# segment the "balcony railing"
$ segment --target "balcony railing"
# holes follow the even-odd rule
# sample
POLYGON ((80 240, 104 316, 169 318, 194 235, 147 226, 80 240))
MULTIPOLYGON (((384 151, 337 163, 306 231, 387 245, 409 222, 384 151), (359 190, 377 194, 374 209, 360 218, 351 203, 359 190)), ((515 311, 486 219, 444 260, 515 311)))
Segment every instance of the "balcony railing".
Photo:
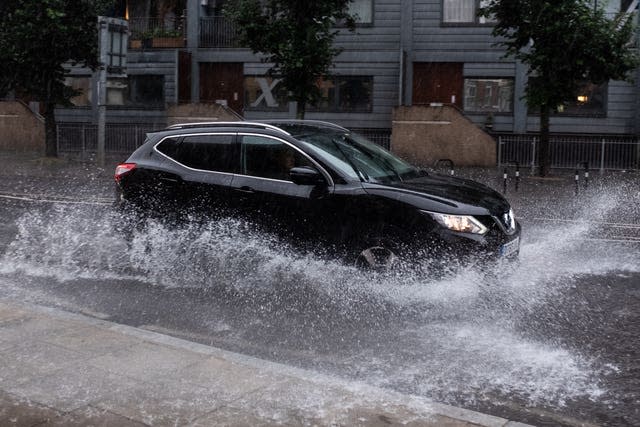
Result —
POLYGON ((129 40, 129 49, 160 48, 177 48, 185 46, 186 30, 186 20, 182 18, 171 19, 154 17, 129 18, 129 29, 130 33, 129 40))
POLYGON ((212 16, 210 17, 204 17, 200 19, 199 38, 199 47, 208 48, 224 48, 239 47, 236 27, 229 19, 223 16, 212 16))

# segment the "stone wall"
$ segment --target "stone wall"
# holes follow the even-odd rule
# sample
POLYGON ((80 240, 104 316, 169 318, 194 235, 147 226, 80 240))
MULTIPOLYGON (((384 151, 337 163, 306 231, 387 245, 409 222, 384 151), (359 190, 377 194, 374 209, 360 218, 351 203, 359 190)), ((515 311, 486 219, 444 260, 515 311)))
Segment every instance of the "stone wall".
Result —
POLYGON ((169 126, 174 124, 183 123, 218 121, 224 122, 231 121, 238 121, 243 119, 228 108, 218 104, 181 104, 169 106, 167 110, 167 125, 169 126))
POLYGON ((391 142, 391 150, 412 163, 421 166, 433 166, 439 159, 451 159, 456 166, 482 166, 487 167, 496 165, 496 144, 494 139, 488 134, 461 114, 458 110, 450 106, 413 106, 394 108, 391 142))
POLYGON ((33 113, 26 105, 18 101, 0 101, 0 150, 4 150, 20 152, 35 152, 44 153, 45 147, 45 130, 43 118, 38 115, 33 113))

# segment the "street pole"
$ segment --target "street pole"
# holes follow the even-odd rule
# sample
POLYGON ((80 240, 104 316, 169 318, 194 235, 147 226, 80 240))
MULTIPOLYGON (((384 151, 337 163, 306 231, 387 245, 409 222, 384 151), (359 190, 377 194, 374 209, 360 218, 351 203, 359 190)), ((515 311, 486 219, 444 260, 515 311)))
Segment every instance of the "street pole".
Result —
POLYGON ((98 85, 98 134, 96 160, 98 167, 105 167, 105 138, 106 128, 107 78, 108 52, 108 26, 106 21, 99 17, 99 28, 100 36, 99 40, 100 62, 98 85))

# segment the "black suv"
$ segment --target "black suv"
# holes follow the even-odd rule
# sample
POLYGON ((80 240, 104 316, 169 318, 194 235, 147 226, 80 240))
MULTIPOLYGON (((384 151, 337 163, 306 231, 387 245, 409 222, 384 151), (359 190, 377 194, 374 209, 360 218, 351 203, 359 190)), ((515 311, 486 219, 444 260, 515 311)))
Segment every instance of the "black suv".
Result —
POLYGON ((239 216, 284 236, 290 241, 314 249, 321 248, 364 267, 380 269, 396 265, 402 260, 411 261, 447 255, 459 260, 516 256, 519 250, 520 228, 507 201, 496 191, 473 181, 447 176, 430 174, 409 164, 365 138, 342 127, 326 122, 292 120, 266 123, 245 122, 182 124, 149 135, 145 143, 115 170, 119 203, 143 208, 160 215, 181 211, 190 213, 239 216))

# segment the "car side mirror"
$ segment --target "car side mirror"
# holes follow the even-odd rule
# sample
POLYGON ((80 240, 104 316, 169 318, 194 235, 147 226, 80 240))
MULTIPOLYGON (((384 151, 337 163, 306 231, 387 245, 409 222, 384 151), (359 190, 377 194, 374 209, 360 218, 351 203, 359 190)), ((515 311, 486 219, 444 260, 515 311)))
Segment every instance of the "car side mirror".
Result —
POLYGON ((290 169, 289 174, 291 179, 295 184, 300 185, 313 185, 324 184, 325 180, 319 171, 309 166, 301 166, 290 169))

